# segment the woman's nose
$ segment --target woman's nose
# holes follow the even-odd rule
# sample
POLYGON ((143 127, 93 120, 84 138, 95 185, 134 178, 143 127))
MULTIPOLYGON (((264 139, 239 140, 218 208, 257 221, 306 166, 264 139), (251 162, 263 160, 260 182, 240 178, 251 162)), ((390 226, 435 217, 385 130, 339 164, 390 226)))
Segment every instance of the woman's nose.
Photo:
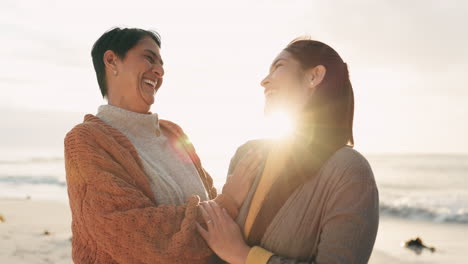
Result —
POLYGON ((269 77, 268 79, 269 76, 268 75, 261 81, 260 85, 265 88, 266 88, 266 86, 269 82, 269 77))
POLYGON ((153 72, 158 75, 158 77, 162 78, 164 74, 164 69, 162 65, 154 64, 153 68, 153 72))

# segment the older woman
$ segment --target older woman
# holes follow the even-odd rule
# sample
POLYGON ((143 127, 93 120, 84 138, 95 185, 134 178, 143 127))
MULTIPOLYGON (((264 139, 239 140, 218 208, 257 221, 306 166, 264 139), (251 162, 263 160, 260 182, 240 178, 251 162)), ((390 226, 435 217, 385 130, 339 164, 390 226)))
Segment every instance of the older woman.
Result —
POLYGON ((93 46, 92 53, 93 62, 102 95, 108 100, 108 104, 100 106, 96 115, 86 115, 83 122, 72 129, 65 138, 65 157, 68 192, 72 214, 72 254, 74 263, 209 263, 213 253, 196 231, 195 221, 203 219, 199 216, 198 202, 212 199, 225 208, 235 217, 246 195, 255 171, 259 163, 258 153, 252 152, 232 174, 229 182, 223 187, 223 194, 217 196, 212 180, 203 168, 189 140, 179 127, 173 123, 159 119, 157 114, 149 112, 157 90, 161 87, 164 72, 160 49, 161 43, 158 34, 146 30, 130 28, 116 28, 102 35, 93 46))
POLYGON ((240 147, 231 162, 229 173, 250 148, 261 149, 268 153, 265 167, 257 176, 240 210, 236 224, 227 213, 214 202, 203 202, 204 217, 211 220, 206 229, 198 225, 198 230, 212 248, 221 258, 230 263, 280 264, 307 263, 367 263, 373 247, 378 227, 378 192, 371 168, 365 158, 352 148, 354 144, 352 131, 354 107, 353 93, 347 66, 335 50, 323 43, 311 40, 296 40, 289 44, 274 60, 269 73, 261 83, 265 90, 266 112, 282 108, 290 112, 296 121, 295 133, 288 139, 281 141, 251 141, 240 147))

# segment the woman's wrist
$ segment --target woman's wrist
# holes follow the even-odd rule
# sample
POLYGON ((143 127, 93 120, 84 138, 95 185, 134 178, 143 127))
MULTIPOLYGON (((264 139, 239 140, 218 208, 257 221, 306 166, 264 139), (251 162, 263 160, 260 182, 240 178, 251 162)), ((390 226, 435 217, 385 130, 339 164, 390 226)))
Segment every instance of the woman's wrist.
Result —
POLYGON ((236 253, 233 257, 233 259, 228 261, 229 263, 234 264, 245 264, 249 253, 251 248, 248 246, 244 244, 243 246, 238 249, 236 253))

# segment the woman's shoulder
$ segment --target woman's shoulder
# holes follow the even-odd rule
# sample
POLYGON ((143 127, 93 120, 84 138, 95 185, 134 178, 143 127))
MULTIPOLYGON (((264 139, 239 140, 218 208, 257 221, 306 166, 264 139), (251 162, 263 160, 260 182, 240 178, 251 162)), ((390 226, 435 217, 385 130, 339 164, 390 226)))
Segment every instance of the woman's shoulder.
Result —
POLYGON ((333 154, 331 158, 335 160, 338 160, 346 162, 344 163, 355 164, 369 164, 366 158, 357 150, 352 147, 348 146, 346 146, 339 149, 333 154))
POLYGON ((103 131, 106 125, 103 121, 91 114, 86 114, 84 118, 83 122, 76 125, 66 134, 65 139, 65 145, 73 143, 82 142, 88 142, 93 141, 98 131, 103 131))
POLYGON ((374 181, 373 171, 368 161, 360 152, 349 146, 345 146, 335 152, 326 163, 326 167, 334 170, 335 171, 337 170, 344 174, 348 174, 357 179, 364 180, 370 180, 374 181))

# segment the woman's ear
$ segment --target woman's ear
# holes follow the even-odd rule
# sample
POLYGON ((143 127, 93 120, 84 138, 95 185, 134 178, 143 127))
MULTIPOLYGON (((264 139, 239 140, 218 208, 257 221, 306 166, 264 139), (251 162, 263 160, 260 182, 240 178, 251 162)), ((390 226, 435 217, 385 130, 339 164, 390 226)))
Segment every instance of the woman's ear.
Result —
POLYGON ((111 72, 114 76, 118 75, 117 63, 118 57, 112 50, 108 50, 104 53, 103 58, 105 66, 107 72, 111 72))
POLYGON ((317 86, 318 85, 322 82, 325 76, 326 72, 326 68, 323 65, 319 65, 315 67, 308 70, 307 69, 306 76, 307 94, 308 96, 312 96, 317 86))
POLYGON ((323 80, 325 76, 326 72, 326 68, 322 65, 317 65, 317 66, 311 69, 310 68, 309 79, 311 88, 313 88, 320 84, 323 80))

